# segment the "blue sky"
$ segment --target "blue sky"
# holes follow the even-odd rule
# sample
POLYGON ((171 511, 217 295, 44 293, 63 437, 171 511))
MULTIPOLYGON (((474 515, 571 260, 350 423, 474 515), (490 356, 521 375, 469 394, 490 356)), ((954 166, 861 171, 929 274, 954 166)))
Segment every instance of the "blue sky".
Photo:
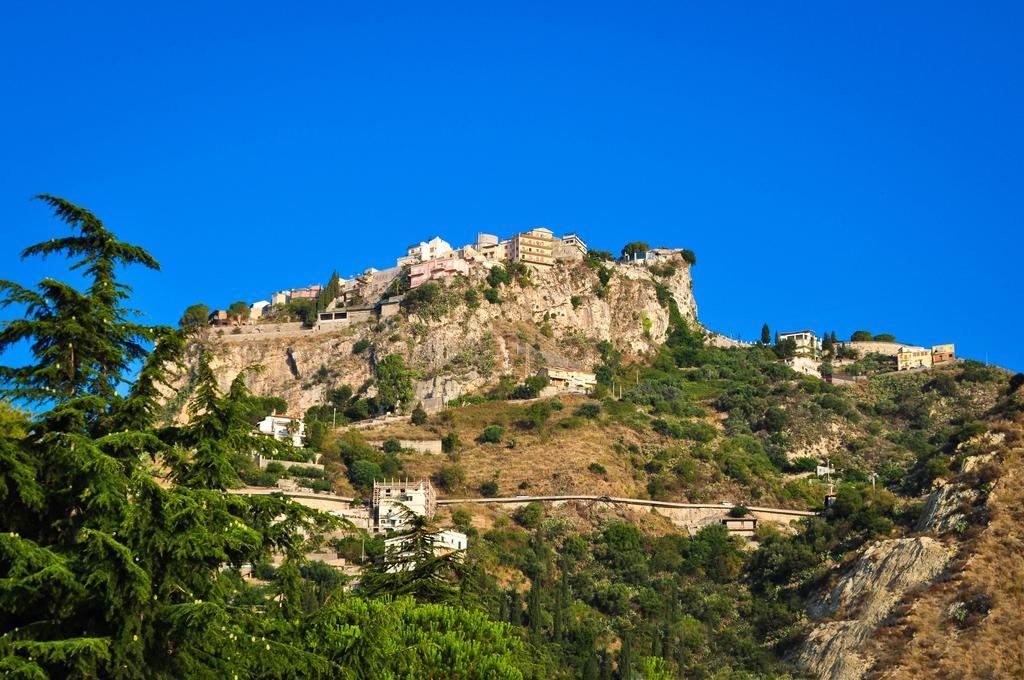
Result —
POLYGON ((438 234, 456 244, 480 231, 505 233, 538 225, 582 234, 594 247, 616 251, 631 239, 696 250, 695 289, 702 320, 713 329, 753 339, 765 320, 774 328, 890 332, 911 343, 956 342, 959 353, 1024 371, 1024 322, 1020 313, 1024 167, 1024 10, 1019 3, 580 3, 510 3, 485 9, 482 3, 110 3, 7 3, 0 27, 0 158, 1 277, 27 283, 60 271, 60 263, 21 262, 17 252, 59 228, 31 194, 58 194, 96 211, 118 235, 147 247, 163 264, 162 273, 130 274, 138 305, 156 322, 173 323, 192 301, 215 306, 264 298, 272 291, 388 263, 409 243, 438 234))

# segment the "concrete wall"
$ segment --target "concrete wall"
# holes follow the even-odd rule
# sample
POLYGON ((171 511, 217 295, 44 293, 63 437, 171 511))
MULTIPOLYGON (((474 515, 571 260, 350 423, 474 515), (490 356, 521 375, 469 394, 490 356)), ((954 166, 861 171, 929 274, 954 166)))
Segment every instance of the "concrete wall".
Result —
MULTIPOLYGON (((400 446, 404 449, 410 449, 420 453, 433 455, 442 453, 442 443, 440 439, 434 440, 409 440, 399 439, 400 446)), ((379 449, 383 447, 384 441, 368 441, 372 446, 379 449)))

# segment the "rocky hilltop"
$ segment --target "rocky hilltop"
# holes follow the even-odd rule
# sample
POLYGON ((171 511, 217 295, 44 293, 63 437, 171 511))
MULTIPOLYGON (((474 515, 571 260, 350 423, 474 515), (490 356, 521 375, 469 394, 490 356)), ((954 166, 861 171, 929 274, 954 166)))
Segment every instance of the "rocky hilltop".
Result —
MULTIPOLYGON (((209 351, 222 388, 246 368, 260 367, 247 375, 247 383, 256 394, 282 396, 296 415, 323 400, 326 390, 343 384, 371 391, 376 361, 397 352, 415 373, 415 394, 429 408, 437 408, 455 398, 491 384, 502 374, 525 378, 546 364, 591 369, 599 360, 598 343, 606 340, 626 356, 639 357, 663 344, 669 328, 669 299, 674 300, 681 315, 694 322, 698 316, 689 264, 677 254, 655 267, 606 262, 596 267, 581 261, 531 269, 528 275, 496 287, 499 302, 489 302, 482 293, 489 287, 484 269, 443 281, 436 299, 418 305, 403 304, 401 312, 388 318, 374 317, 348 325, 259 324, 206 330, 195 340, 190 353, 191 360, 201 351, 209 351)), ((170 404, 172 414, 179 417, 190 392, 191 377, 184 375, 170 404)))

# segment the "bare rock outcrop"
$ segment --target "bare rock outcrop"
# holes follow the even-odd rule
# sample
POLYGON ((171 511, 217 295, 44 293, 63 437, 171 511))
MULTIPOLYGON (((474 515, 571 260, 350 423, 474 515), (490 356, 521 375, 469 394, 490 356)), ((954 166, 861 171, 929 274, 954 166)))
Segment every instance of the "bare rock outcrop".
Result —
MULTIPOLYGON (((495 382, 499 375, 511 373, 520 377, 536 371, 541 365, 567 362, 590 369, 599 361, 597 343, 608 340, 628 356, 653 351, 666 339, 670 325, 667 297, 673 298, 682 316, 695 322, 697 313, 689 264, 677 255, 653 272, 649 267, 611 263, 603 265, 612 275, 603 286, 596 271, 582 263, 561 264, 533 272, 527 285, 502 286, 500 303, 465 303, 464 294, 467 289, 483 290, 486 271, 476 269, 468 276, 446 281, 440 313, 436 307, 340 327, 323 326, 314 329, 250 327, 209 332, 192 350, 212 352, 211 364, 223 388, 246 367, 260 366, 262 370, 247 374, 247 383, 256 394, 282 396, 296 415, 323 401, 327 389, 346 383, 355 389, 373 381, 375 361, 394 352, 402 355, 416 376, 415 397, 437 405, 495 382), (370 349, 354 352, 358 340, 370 340, 370 349)), ((180 418, 190 389, 188 376, 183 376, 170 400, 170 414, 180 418)))
POLYGON ((870 545, 832 589, 813 599, 807 607, 811 619, 819 621, 810 632, 797 655, 798 664, 816 677, 832 680, 855 680, 861 678, 871 667, 873 659, 863 654, 864 643, 904 597, 914 590, 930 583, 942 572, 954 553, 953 549, 937 539, 922 536, 881 541, 870 545))

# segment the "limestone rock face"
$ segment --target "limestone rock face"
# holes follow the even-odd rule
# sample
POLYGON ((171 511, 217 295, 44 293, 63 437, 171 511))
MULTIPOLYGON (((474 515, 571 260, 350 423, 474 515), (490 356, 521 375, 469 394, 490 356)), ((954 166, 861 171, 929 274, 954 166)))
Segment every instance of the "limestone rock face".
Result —
MULTIPOLYGON (((667 338, 670 314, 664 301, 666 293, 674 299, 682 316, 696 322, 697 314, 689 265, 677 255, 654 273, 645 266, 605 263, 612 276, 603 287, 596 271, 579 262, 532 271, 529 283, 500 286, 501 303, 493 304, 483 299, 486 271, 481 269, 445 282, 440 302, 416 313, 403 313, 384 320, 373 319, 348 326, 300 330, 296 324, 210 331, 192 347, 192 360, 199 351, 209 351, 222 388, 226 388, 237 374, 255 365, 261 369, 247 374, 246 382, 256 394, 284 397, 292 414, 300 415, 309 407, 323 402, 326 390, 348 383, 354 390, 365 385, 372 396, 375 361, 395 352, 401 354, 415 374, 415 397, 436 406, 493 383, 503 374, 512 374, 518 379, 536 372, 544 364, 570 363, 590 370, 600 361, 596 345, 607 340, 627 356, 653 351, 667 338), (355 342, 369 339, 371 347, 357 354, 352 352, 355 342), (477 306, 464 302, 467 289, 477 290, 477 306)), ((184 374, 168 399, 170 416, 180 418, 190 392, 190 377, 184 374)))
POLYGON ((954 553, 953 549, 937 539, 924 536, 880 541, 871 545, 831 590, 821 594, 808 603, 808 612, 811 618, 818 621, 797 653, 797 662, 815 677, 833 680, 855 680, 864 676, 874 660, 863 654, 864 643, 877 627, 909 592, 933 581, 945 567, 954 553))

